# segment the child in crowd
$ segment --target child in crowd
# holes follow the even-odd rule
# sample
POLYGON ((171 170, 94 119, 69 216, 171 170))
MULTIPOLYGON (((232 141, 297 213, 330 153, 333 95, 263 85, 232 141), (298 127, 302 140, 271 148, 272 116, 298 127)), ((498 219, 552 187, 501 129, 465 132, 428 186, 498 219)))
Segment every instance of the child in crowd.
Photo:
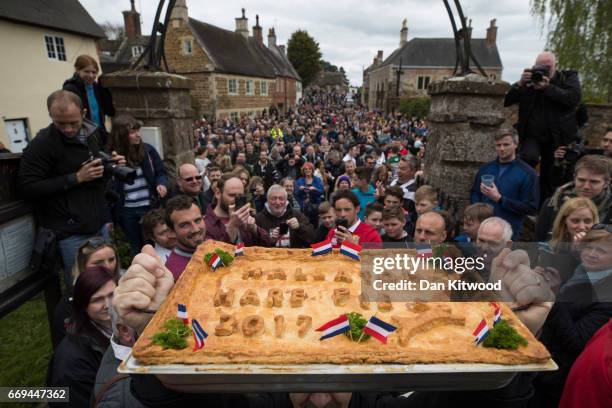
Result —
POLYGON ((152 210, 146 213, 141 220, 141 226, 143 231, 143 235, 146 241, 153 244, 156 252, 164 263, 174 248, 176 241, 176 235, 172 229, 167 226, 165 219, 165 210, 160 208, 152 210))
POLYGON ((365 217, 364 219, 365 223, 375 228, 380 235, 384 234, 383 233, 382 222, 382 217, 383 207, 380 203, 376 202, 372 202, 367 205, 365 211, 365 217))
POLYGON ((404 229, 406 222, 405 214, 398 208, 385 208, 382 214, 382 221, 385 232, 381 237, 383 242, 410 242, 411 238, 404 229))
POLYGON ((327 236, 329 231, 335 227, 335 211, 329 202, 325 201, 320 204, 318 208, 319 219, 319 223, 318 227, 315 231, 315 242, 320 242, 324 240, 327 236))
POLYGON ((493 207, 488 204, 482 203, 476 203, 466 207, 466 208, 463 214, 462 227, 463 234, 456 237, 456 242, 476 242, 478 232, 480 225, 484 220, 493 216, 493 207))
POLYGON ((428 185, 423 185, 416 190, 415 195, 416 211, 419 216, 427 212, 432 211, 440 210, 443 209, 439 206, 438 195, 436 191, 432 186, 428 185))

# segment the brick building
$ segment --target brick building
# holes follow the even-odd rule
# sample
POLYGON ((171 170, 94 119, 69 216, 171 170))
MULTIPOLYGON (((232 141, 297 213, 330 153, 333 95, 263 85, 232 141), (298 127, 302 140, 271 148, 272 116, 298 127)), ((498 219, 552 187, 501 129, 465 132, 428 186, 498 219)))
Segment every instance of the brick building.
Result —
POLYGON ((242 16, 237 18, 235 31, 229 31, 189 17, 186 0, 177 0, 172 13, 164 44, 166 58, 170 71, 193 79, 194 85, 192 96, 195 109, 208 118, 231 118, 235 120, 242 116, 251 116, 259 114, 273 106, 282 111, 295 106, 301 89, 301 80, 289 62, 282 47, 276 45, 275 31, 271 29, 268 38, 268 47, 264 46, 262 31, 258 18, 253 30, 253 36, 249 36, 248 20, 243 9, 242 16))
MULTIPOLYGON (((414 38, 408 41, 408 29, 405 19, 400 34, 399 47, 383 60, 383 52, 379 51, 372 64, 364 71, 363 78, 364 82, 363 103, 367 103, 369 109, 380 109, 389 111, 397 107, 400 98, 408 98, 422 95, 426 95, 428 85, 432 82, 452 76, 456 59, 454 38, 414 38), (399 94, 398 99, 398 71, 400 71, 399 94), (399 68, 401 63, 401 72, 399 68)), ((495 25, 495 20, 491 20, 490 26, 487 30, 486 38, 472 38, 471 43, 472 52, 489 77, 493 79, 501 79, 503 67, 496 43, 497 29, 495 25)))

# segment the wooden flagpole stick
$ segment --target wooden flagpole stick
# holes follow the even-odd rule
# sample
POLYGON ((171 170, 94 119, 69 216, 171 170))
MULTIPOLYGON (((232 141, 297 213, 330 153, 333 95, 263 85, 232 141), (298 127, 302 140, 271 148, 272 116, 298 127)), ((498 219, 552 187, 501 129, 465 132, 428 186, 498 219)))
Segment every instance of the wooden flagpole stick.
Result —
POLYGON ((362 329, 362 332, 358 340, 357 339, 358 344, 362 339, 365 333, 364 333, 362 329))

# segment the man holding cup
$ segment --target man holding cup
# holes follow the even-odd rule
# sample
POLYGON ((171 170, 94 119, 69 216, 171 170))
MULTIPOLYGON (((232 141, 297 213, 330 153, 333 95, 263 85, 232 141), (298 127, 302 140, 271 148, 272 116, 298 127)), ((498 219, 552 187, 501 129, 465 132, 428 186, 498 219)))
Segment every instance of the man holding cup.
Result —
POLYGON ((518 146, 518 136, 514 129, 501 129, 495 136, 495 147, 498 157, 494 160, 482 166, 478 172, 471 190, 471 203, 483 202, 492 205, 494 209, 494 215, 506 220, 512 227, 513 233, 512 240, 516 241, 519 236, 524 216, 535 214, 538 208, 539 200, 539 192, 538 177, 535 171, 528 164, 517 157, 516 153, 518 146))

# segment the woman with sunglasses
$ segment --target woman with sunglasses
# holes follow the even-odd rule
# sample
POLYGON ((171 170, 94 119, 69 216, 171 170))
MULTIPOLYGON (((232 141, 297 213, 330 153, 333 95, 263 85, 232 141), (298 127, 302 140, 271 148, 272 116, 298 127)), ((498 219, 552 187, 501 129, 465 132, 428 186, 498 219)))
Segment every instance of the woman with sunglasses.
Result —
POLYGON ((47 386, 64 387, 70 387, 70 404, 57 404, 63 406, 84 407, 89 405, 97 371, 104 353, 110 344, 109 340, 112 333, 110 318, 108 311, 108 298, 113 292, 117 285, 117 280, 110 271, 103 267, 97 266, 85 270, 77 279, 74 286, 73 311, 69 332, 59 344, 50 362, 47 382, 47 386))
POLYGON ((561 288, 544 326, 540 339, 550 352, 559 367, 558 371, 538 374, 534 381, 535 395, 532 406, 558 406, 566 378, 574 362, 592 337, 612 316, 612 227, 607 224, 596 224, 581 240, 579 246, 581 262, 570 279, 561 288))
POLYGON ((113 218, 118 221, 130 244, 132 256, 140 252, 144 242, 139 222, 143 215, 153 206, 167 195, 168 182, 162 161, 158 153, 153 146, 143 142, 140 133, 142 123, 130 115, 124 114, 114 118, 110 141, 110 149, 118 152, 126 158, 127 166, 131 167, 136 170, 136 178, 133 184, 127 184, 115 178, 114 189, 119 197, 114 206, 113 218))
MULTIPOLYGON (((77 251, 75 265, 72 270, 72 281, 74 282, 82 273, 88 269, 96 267, 104 267, 110 272, 115 280, 118 280, 125 270, 121 269, 117 251, 114 245, 106 241, 101 237, 93 237, 82 244, 77 251)), ((70 293, 62 298, 56 307, 54 312, 53 343, 56 345, 62 340, 68 330, 71 323, 73 298, 72 293, 70 293)))

